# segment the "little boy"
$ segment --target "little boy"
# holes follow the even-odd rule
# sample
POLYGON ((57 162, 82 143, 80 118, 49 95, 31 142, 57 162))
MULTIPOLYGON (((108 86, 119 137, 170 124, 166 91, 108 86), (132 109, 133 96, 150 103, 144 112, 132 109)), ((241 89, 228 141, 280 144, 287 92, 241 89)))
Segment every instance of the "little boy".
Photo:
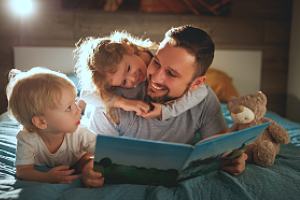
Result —
POLYGON ((46 69, 37 67, 25 72, 21 72, 13 69, 10 73, 10 80, 7 89, 7 94, 10 114, 24 127, 17 135, 16 170, 16 176, 21 179, 25 180, 54 183, 70 183, 79 177, 71 167, 79 161, 83 156, 94 153, 95 143, 95 134, 80 126, 81 110, 78 106, 76 100, 76 89, 73 83, 63 74, 46 69), (44 166, 51 169, 49 171, 43 172, 36 169, 37 166, 44 166))

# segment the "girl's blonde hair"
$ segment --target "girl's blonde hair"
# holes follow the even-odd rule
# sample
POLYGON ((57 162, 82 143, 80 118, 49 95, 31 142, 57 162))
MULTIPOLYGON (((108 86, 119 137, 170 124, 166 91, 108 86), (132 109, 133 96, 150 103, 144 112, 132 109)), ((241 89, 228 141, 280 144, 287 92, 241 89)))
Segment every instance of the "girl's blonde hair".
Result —
POLYGON ((80 41, 76 44, 76 48, 74 52, 76 61, 75 68, 82 90, 96 91, 101 97, 106 107, 107 112, 112 120, 117 123, 118 119, 114 111, 110 105, 110 102, 115 95, 112 92, 113 87, 107 82, 107 74, 112 74, 116 72, 118 64, 122 61, 124 55, 132 55, 134 54, 139 56, 143 53, 148 52, 152 57, 151 50, 156 49, 156 44, 152 42, 148 39, 144 40, 134 37, 127 32, 123 31, 122 32, 116 31, 107 37, 99 38, 88 37, 80 41))
POLYGON ((36 131, 38 130, 33 124, 31 119, 35 116, 41 116, 47 108, 53 109, 57 107, 60 102, 63 88, 70 89, 76 94, 76 90, 75 86, 72 81, 68 79, 66 75, 44 68, 39 67, 35 67, 26 72, 22 72, 18 70, 14 69, 10 71, 9 76, 9 83, 6 89, 7 96, 8 102, 8 110, 11 116, 13 117, 29 131, 36 131))

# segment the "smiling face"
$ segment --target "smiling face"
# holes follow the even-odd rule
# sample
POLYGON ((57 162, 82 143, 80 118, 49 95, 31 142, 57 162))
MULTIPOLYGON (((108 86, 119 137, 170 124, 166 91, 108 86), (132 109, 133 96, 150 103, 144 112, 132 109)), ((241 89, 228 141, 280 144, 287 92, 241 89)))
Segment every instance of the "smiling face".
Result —
POLYGON ((146 79, 146 74, 147 68, 145 62, 138 56, 134 54, 130 55, 129 54, 125 54, 122 59, 120 63, 116 67, 117 69, 115 73, 112 73, 108 75, 108 82, 109 82, 111 86, 117 86, 127 88, 131 88, 135 87, 146 79))
POLYGON ((180 47, 175 47, 167 44, 159 49, 154 57, 150 63, 148 67, 147 74, 148 84, 147 93, 154 101, 163 102, 180 97, 191 87, 194 81, 195 65, 195 57, 184 49, 180 47))

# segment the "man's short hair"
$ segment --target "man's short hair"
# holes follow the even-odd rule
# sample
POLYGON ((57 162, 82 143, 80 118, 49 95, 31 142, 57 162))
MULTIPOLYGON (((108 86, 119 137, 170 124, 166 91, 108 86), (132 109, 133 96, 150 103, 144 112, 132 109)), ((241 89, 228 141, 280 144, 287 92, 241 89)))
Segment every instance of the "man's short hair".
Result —
POLYGON ((213 60, 214 56, 215 46, 214 48, 214 43, 209 35, 204 31, 199 28, 187 25, 173 28, 166 32, 165 37, 161 44, 161 45, 165 45, 167 43, 171 45, 176 47, 180 47, 186 49, 190 53, 195 56, 196 65, 197 69, 194 76, 195 77, 204 75, 211 64, 213 60))
POLYGON ((9 83, 6 90, 7 94, 8 102, 8 110, 11 115, 29 131, 36 131, 37 129, 32 122, 32 117, 42 115, 47 108, 51 109, 56 108, 61 99, 62 91, 63 88, 69 89, 76 94, 76 90, 75 86, 72 81, 68 79, 66 75, 45 68, 35 67, 30 70, 25 72, 21 72, 17 70, 11 70, 10 74, 9 83))

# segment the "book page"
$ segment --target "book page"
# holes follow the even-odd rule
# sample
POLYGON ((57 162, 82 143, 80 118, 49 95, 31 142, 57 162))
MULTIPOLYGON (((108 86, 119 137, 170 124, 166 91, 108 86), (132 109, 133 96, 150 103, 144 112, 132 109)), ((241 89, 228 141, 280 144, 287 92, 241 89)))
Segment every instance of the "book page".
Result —
POLYGON ((219 135, 215 137, 208 138, 199 142, 195 145, 194 150, 191 154, 184 166, 185 169, 191 162, 198 160, 204 160, 208 158, 215 157, 219 156, 227 152, 230 152, 236 149, 241 148, 245 143, 245 145, 249 144, 255 140, 264 130, 266 128, 269 126, 269 123, 266 123, 259 125, 238 131, 222 134, 219 135))
POLYGON ((180 170, 183 166, 190 154, 193 150, 193 146, 191 145, 174 143, 157 141, 137 139, 125 137, 116 137, 110 136, 98 135, 97 138, 95 156, 95 164, 100 163, 104 159, 109 159, 112 164, 120 165, 125 166, 129 166, 149 168, 153 168, 161 170, 165 170, 172 169, 180 170))

